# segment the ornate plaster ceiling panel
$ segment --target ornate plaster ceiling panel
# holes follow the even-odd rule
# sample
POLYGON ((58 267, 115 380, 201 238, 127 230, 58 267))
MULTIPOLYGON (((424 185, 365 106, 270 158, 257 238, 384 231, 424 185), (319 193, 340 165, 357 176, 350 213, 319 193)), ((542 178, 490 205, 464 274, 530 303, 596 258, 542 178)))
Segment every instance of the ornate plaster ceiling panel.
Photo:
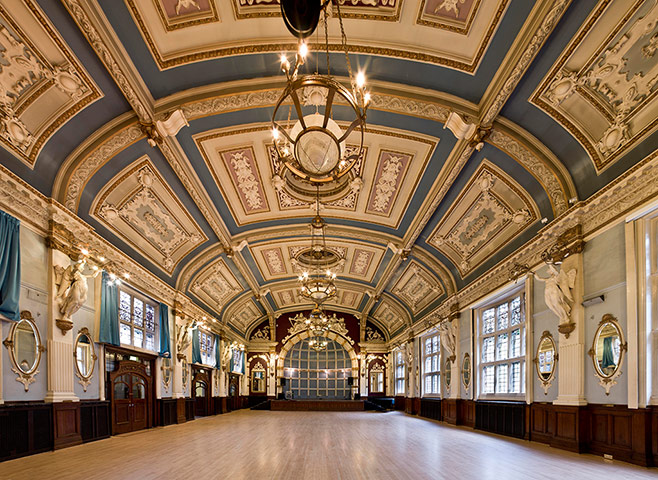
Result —
POLYGON ((539 210, 529 194, 522 189, 514 180, 490 162, 485 160, 472 177, 429 237, 428 242, 449 258, 458 269, 461 275, 465 276, 529 226, 539 218, 539 210))
POLYGON ((358 289, 349 287, 348 285, 342 284, 339 289, 336 297, 327 302, 327 305, 335 305, 344 308, 355 310, 357 310, 364 295, 364 292, 358 289))
MULTIPOLYGON (((251 254, 254 258, 264 280, 268 282, 296 276, 303 271, 307 269, 298 255, 311 247, 309 231, 309 237, 294 240, 293 247, 290 239, 283 239, 249 246, 251 254)), ((362 281, 371 282, 386 251, 385 248, 362 243, 352 240, 331 238, 331 224, 328 228, 327 248, 335 253, 339 259, 331 268, 338 274, 338 278, 352 278, 362 281)))
MULTIPOLYGON (((152 0, 161 19, 164 28, 168 31, 206 23, 218 22, 219 18, 214 0, 152 0)), ((135 0, 126 0, 129 6, 134 9, 135 7, 135 0)))
MULTIPOLYGON (((400 15, 403 2, 399 0, 345 0, 342 10, 351 52, 403 58, 442 65, 471 73, 475 72, 490 42, 509 0, 489 1, 474 5, 457 2, 459 13, 456 18, 451 16, 455 9, 446 8, 453 1, 443 2, 447 5, 429 16, 421 11, 421 0, 405 0, 404 5, 412 15, 400 15), (386 36, 381 35, 382 21, 386 22, 386 36), (419 18, 412 12, 420 12, 419 18), (466 19, 461 18, 467 10, 466 19)), ((223 20, 219 29, 215 23, 197 23, 185 29, 167 29, 168 16, 157 3, 145 1, 126 0, 135 22, 160 69, 226 56, 265 52, 295 51, 296 43, 288 36, 282 35, 280 15, 278 5, 268 0, 236 0, 216 2, 218 16, 223 20)), ((335 13, 328 22, 330 49, 341 52, 340 29, 335 13)), ((194 11, 197 7, 188 7, 185 12, 194 11)), ((319 46, 311 44, 311 50, 317 50, 319 46)))
POLYGON ((190 291, 215 311, 219 313, 230 300, 242 291, 242 287, 222 258, 218 258, 199 271, 193 278, 189 287, 190 291))
POLYGON ((468 32, 480 5, 481 0, 422 0, 419 11, 417 22, 420 24, 454 31, 463 34, 468 34, 468 32))
POLYGON ((445 292, 438 279, 418 262, 412 260, 404 271, 401 276, 392 288, 392 293, 398 297, 407 304, 414 315, 431 303, 445 292))
POLYGON ((260 309, 256 304, 252 296, 246 296, 229 307, 224 315, 224 319, 225 323, 230 324, 240 332, 245 332, 249 326, 263 315, 260 309))
POLYGON ((658 5, 655 0, 615 1, 600 5, 554 65, 532 97, 532 101, 572 133, 587 150, 597 170, 600 171, 611 165, 641 140, 658 128, 658 118, 655 114, 658 101, 658 5))
MULTIPOLYGON (((271 136, 269 125, 259 125, 238 130, 226 129, 204 132, 193 137, 208 167, 221 190, 238 226, 279 218, 300 218, 309 216, 309 211, 316 206, 294 198, 280 178, 275 177, 270 148, 271 136)), ((321 204, 321 215, 331 221, 331 217, 379 224, 397 229, 431 156, 438 143, 438 139, 372 126, 367 129, 367 152, 379 152, 377 160, 366 155, 360 168, 364 172, 363 178, 346 189, 345 196, 321 204), (377 169, 376 177, 364 173, 377 169)))
MULTIPOLYGON (((364 289, 353 285, 345 281, 339 281, 337 284, 338 289, 336 297, 327 302, 326 305, 333 305, 343 308, 353 310, 357 310, 364 296, 364 289)), ((307 306, 311 303, 307 299, 303 298, 299 295, 299 289, 298 285, 292 285, 288 284, 279 286, 272 287, 272 296, 275 300, 278 309, 288 309, 294 306, 307 306)))
POLYGON ((391 334, 395 332, 403 326, 411 324, 411 319, 405 309, 388 296, 384 296, 382 300, 377 307, 372 316, 383 325, 384 325, 391 334))
POLYGON ((91 207, 90 215, 105 227, 170 275, 181 259, 208 239, 197 223, 188 212, 148 158, 142 157, 113 177, 99 193, 91 207))
POLYGON ((61 125, 92 101, 101 97, 100 91, 36 4, 31 0, 12 2, 10 6, 0 5, 0 144, 12 152, 32 169, 43 145, 61 125))
MULTIPOLYGON (((383 20, 395 21, 399 20, 400 10, 403 0, 340 0, 341 12, 344 18, 355 18, 373 20, 383 20)), ((281 17, 280 0, 230 0, 233 4, 236 18, 241 19, 246 19, 262 17, 281 17)), ((335 6, 332 10, 331 15, 337 15, 335 6)))

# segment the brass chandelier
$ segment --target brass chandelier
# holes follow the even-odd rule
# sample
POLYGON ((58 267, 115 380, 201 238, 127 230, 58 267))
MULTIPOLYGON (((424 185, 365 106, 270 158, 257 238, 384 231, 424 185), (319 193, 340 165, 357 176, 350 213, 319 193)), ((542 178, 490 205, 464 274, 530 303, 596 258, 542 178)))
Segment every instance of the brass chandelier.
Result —
POLYGON ((318 352, 326 349, 328 342, 326 336, 331 327, 331 323, 328 317, 322 310, 318 304, 312 310, 305 322, 308 331, 310 335, 309 347, 318 352))
MULTIPOLYGON (((281 68, 287 79, 286 86, 275 106, 272 121, 272 136, 279 161, 291 172, 298 177, 314 184, 322 184, 338 180, 349 172, 355 165, 363 150, 367 108, 370 101, 370 94, 366 89, 364 72, 354 75, 351 67, 340 9, 340 2, 336 0, 327 0, 320 6, 316 6, 318 18, 314 19, 316 26, 321 11, 324 15, 324 25, 327 74, 321 74, 317 71, 313 74, 299 74, 300 67, 305 64, 309 49, 303 38, 313 32, 305 23, 304 28, 291 29, 302 38, 292 66, 285 54, 281 54, 281 68), (335 5, 341 31, 341 41, 345 56, 350 84, 347 88, 331 75, 327 21, 328 17, 327 9, 335 5), (347 106, 352 120, 343 128, 332 118, 335 103, 347 106), (360 137, 358 149, 346 148, 347 137, 356 131, 360 137), (284 105, 290 106, 286 115, 284 105)), ((294 11, 287 11, 282 1, 282 13, 289 28, 294 19, 288 18, 294 11)))

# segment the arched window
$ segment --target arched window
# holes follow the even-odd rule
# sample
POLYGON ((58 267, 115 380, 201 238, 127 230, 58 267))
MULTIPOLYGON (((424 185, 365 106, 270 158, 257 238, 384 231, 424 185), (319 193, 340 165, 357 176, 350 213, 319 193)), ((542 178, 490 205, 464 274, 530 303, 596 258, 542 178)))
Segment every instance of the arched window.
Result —
POLYGON ((309 347, 309 339, 304 339, 293 346, 288 353, 284 361, 284 376, 289 380, 287 388, 292 394, 292 398, 350 398, 351 392, 349 381, 351 370, 351 360, 346 350, 340 344, 330 339, 325 350, 318 352, 309 347))

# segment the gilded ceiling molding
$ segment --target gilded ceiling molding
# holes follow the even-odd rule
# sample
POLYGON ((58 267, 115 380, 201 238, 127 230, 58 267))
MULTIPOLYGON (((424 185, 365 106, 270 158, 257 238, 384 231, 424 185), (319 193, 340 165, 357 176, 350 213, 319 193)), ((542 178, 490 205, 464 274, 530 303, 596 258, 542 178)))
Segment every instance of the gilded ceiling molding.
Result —
POLYGON ((438 278, 421 264, 415 260, 411 259, 406 265, 404 270, 391 289, 392 293, 402 300, 415 315, 445 293, 444 289, 438 278))
POLYGON ((142 122, 152 123, 152 116, 150 112, 150 108, 143 103, 138 94, 133 88, 130 81, 125 74, 115 59, 113 54, 108 47, 85 10, 81 5, 79 0, 62 0, 71 15, 86 38, 108 70, 121 90, 126 99, 142 122))
POLYGON ((101 92, 36 3, 31 0, 26 0, 10 8, 0 5, 0 35, 3 45, 3 60, 0 75, 0 143, 30 168, 34 167, 41 149, 50 137, 65 123, 85 107, 102 96, 101 92), (40 25, 42 30, 25 34, 13 15, 31 15, 34 21, 40 25), (48 103, 51 115, 39 115, 31 108, 38 102, 48 103))
MULTIPOLYGON (((475 0, 470 4, 465 21, 459 21, 458 18, 462 12, 464 0, 440 0, 432 13, 426 10, 431 8, 430 4, 431 0, 422 0, 420 4, 416 21, 417 24, 450 31, 464 35, 468 35, 471 26, 480 6, 481 0, 475 0), (442 17, 438 15, 438 11, 443 9, 445 13, 442 17), (450 19, 447 14, 454 14, 455 19, 450 19)), ((502 1, 497 10, 493 21, 491 25, 494 30, 500 19, 506 7, 508 0, 502 1)), ((488 33, 486 45, 492 33, 488 33)))
MULTIPOLYGON (((341 10, 341 17, 346 18, 362 19, 371 20, 398 21, 400 17, 400 10, 403 0, 340 0, 341 10), (365 13, 369 10, 374 10, 378 12, 377 14, 365 13)), ((232 4, 236 18, 241 20, 243 19, 281 17, 279 0, 230 0, 232 4)), ((335 7, 328 11, 329 17, 334 16, 335 7)))
POLYGON ((452 274, 448 268, 440 262, 426 250, 416 245, 415 245, 411 251, 411 258, 416 258, 429 267, 435 275, 437 275, 446 291, 444 292, 448 296, 452 296, 457 290, 456 283, 452 274))
POLYGON ((43 235, 47 233, 50 216, 49 209, 50 204, 55 201, 48 198, 30 186, 8 169, 0 164, 0 208, 10 214, 18 218, 23 222, 27 223, 43 235))
POLYGON ((487 108, 482 117, 480 125, 491 125, 514 90, 548 37, 571 2, 571 0, 551 0, 550 9, 537 28, 530 41, 527 45, 522 45, 522 54, 511 72, 505 77, 506 79, 501 89, 497 92, 491 105, 487 108))
POLYGON ((546 165, 539 157, 535 155, 521 143, 511 137, 500 129, 494 128, 487 139, 487 143, 490 143, 506 153, 515 160, 537 179, 547 193, 553 210, 556 217, 569 209, 568 200, 568 194, 564 189, 553 169, 546 165))
POLYGON ((534 238, 465 287, 454 296, 447 299, 433 311, 424 316, 421 320, 430 322, 447 315, 451 304, 457 302, 462 306, 467 307, 486 295, 509 282, 509 270, 515 264, 528 264, 531 268, 542 263, 541 253, 553 244, 559 235, 570 228, 581 224, 584 236, 589 236, 612 222, 620 219, 635 208, 658 195, 658 149, 652 153, 588 199, 577 204, 548 225, 534 238))
POLYGON ((221 255, 224 251, 221 245, 214 244, 208 247, 192 259, 184 266, 179 275, 176 284, 176 288, 181 291, 186 291, 189 287, 190 282, 193 276, 197 274, 199 269, 208 263, 221 255))
POLYGON ((658 119, 652 109, 656 104, 658 92, 655 88, 658 65, 655 46, 655 19, 658 14, 658 8, 654 2, 638 0, 629 7, 628 3, 605 1, 600 4, 567 47, 533 94, 530 101, 544 111, 567 130, 587 151, 598 174, 611 165, 658 127, 658 119), (584 40, 591 37, 602 38, 601 43, 593 44, 584 40), (640 17, 637 13, 644 7, 650 7, 640 17))
MULTIPOLYGON (((160 0, 151 0, 159 16, 163 26, 168 31, 172 31, 183 28, 209 23, 215 23, 220 21, 220 20, 214 0, 208 0, 209 9, 203 11, 196 0, 183 0, 178 2, 176 6, 176 15, 171 19, 165 10, 160 0), (181 12, 185 8, 190 12, 181 12)), ((139 11, 136 7, 134 0, 126 0, 126 2, 135 16, 139 15, 139 11)))

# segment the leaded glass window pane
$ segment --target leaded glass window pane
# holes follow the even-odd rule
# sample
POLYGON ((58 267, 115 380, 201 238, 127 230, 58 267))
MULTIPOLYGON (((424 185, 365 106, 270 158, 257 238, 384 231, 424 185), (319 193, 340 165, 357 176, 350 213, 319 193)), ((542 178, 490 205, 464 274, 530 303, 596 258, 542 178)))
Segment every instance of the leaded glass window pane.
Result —
POLYGON ((482 377, 483 381, 483 393, 488 394, 494 393, 494 366, 488 366, 483 368, 483 373, 482 377))
POLYGON ((508 303, 504 303, 497 307, 497 330, 502 330, 508 327, 508 303))
POLYGON ((143 301, 137 298, 134 298, 133 307, 133 322, 135 326, 141 327, 143 324, 143 301))
POLYGON ((482 322, 483 326, 482 329, 482 333, 485 334, 493 333, 495 328, 495 309, 491 308, 492 309, 485 310, 482 315, 482 322))
POLYGON ((521 321, 521 306, 520 297, 517 297, 512 300, 511 305, 511 325, 513 326, 518 325, 521 321))
POLYGON ((496 365, 496 393, 508 393, 508 364, 502 364, 500 365, 496 365))
POLYGON ((482 353, 482 362, 486 363, 494 361, 494 337, 488 337, 483 340, 482 353))
POLYGON ((155 329, 155 310, 153 306, 148 304, 146 304, 145 309, 145 327, 147 330, 154 331, 155 329))
POLYGON ((120 323, 120 342, 126 344, 130 344, 131 342, 131 327, 128 325, 122 323, 121 325, 120 323))
POLYGON ((511 332, 510 351, 510 357, 512 358, 517 357, 521 355, 521 329, 516 329, 511 332))
POLYGON ((497 336, 496 347, 496 360, 506 360, 508 357, 508 334, 504 333, 497 336))
POLYGON ((143 336, 144 334, 142 330, 136 329, 134 331, 134 345, 137 347, 142 348, 143 346, 143 336))

